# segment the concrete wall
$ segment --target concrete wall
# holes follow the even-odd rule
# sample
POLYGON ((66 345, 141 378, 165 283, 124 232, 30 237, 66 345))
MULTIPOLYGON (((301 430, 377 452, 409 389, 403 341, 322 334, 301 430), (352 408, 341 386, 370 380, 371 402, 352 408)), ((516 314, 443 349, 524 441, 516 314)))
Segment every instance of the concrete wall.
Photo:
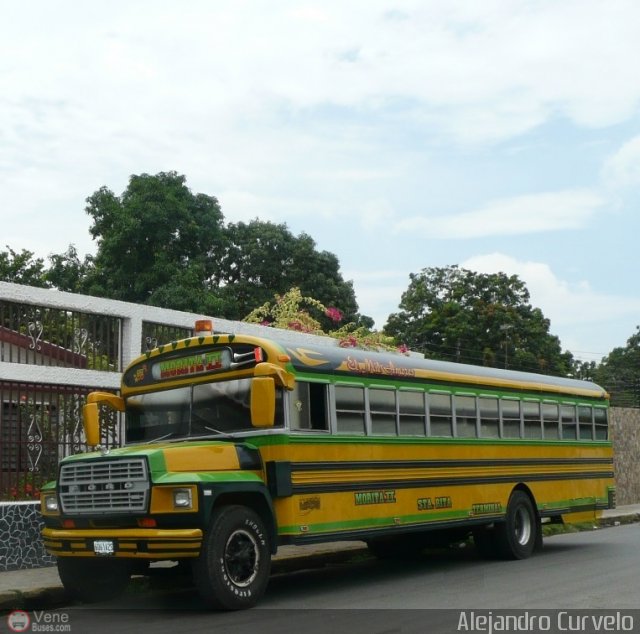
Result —
POLYGON ((636 504, 640 502, 640 409, 618 408, 610 408, 610 427, 614 450, 614 469, 616 476, 616 492, 618 505, 636 504))
POLYGON ((55 564, 55 558, 47 554, 44 549, 40 533, 43 523, 39 512, 40 506, 37 502, 15 502, 13 503, 0 503, 0 572, 4 571, 39 567, 55 564))

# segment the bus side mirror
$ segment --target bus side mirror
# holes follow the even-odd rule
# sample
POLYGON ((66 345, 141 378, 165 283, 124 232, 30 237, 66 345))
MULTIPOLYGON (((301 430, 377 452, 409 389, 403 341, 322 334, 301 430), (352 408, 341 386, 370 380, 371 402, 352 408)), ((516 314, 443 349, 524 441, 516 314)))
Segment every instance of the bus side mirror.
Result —
POLYGON ((98 405, 97 403, 91 403, 83 406, 83 425, 87 444, 94 447, 100 444, 99 412, 98 405))
POLYGON ((269 427, 273 427, 275 419, 276 392, 274 379, 270 377, 254 377, 251 383, 250 405, 252 426, 262 428, 269 427))
POLYGON ((125 409, 125 404, 122 398, 114 394, 106 392, 92 392, 87 397, 87 403, 83 408, 83 425, 88 446, 98 447, 100 444, 99 404, 104 404, 117 411, 123 412, 125 409))

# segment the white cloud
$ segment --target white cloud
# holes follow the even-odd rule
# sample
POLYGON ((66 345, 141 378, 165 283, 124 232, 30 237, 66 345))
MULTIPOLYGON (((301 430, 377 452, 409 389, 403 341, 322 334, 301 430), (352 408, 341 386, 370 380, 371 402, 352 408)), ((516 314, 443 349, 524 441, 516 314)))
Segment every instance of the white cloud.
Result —
POLYGON ((579 228, 585 226, 599 208, 604 202, 600 196, 590 190, 571 190, 559 192, 539 193, 497 200, 489 203, 480 209, 449 216, 421 217, 406 218, 398 223, 395 229, 396 233, 421 231, 427 237, 437 238, 460 239, 480 238, 490 236, 518 235, 579 228))
MULTIPOLYGON (((445 131, 463 141, 496 140, 520 134, 559 114, 587 127, 615 123, 630 115, 640 100, 640 84, 635 80, 638 45, 636 26, 640 19, 640 5, 633 0, 568 0, 562 3, 489 0, 479 3, 445 0, 426 2, 415 0, 403 3, 404 19, 389 16, 384 0, 355 3, 334 2, 243 6, 233 2, 191 2, 187 6, 145 1, 78 8, 76 2, 30 3, 28 10, 15 8, 0 28, 0 37, 8 51, 0 69, 21 109, 39 96, 100 115, 92 121, 105 133, 121 126, 122 133, 134 127, 144 133, 164 128, 166 133, 184 132, 202 118, 217 129, 244 120, 254 132, 276 113, 296 113, 332 105, 376 113, 391 106, 436 131, 445 131), (178 111, 181 115, 166 128, 167 118, 178 111)), ((54 124, 46 112, 42 124, 54 124)))
POLYGON ((373 318, 375 322, 375 328, 382 329, 391 313, 397 312, 402 293, 407 290, 409 283, 409 276, 405 271, 387 269, 370 271, 356 270, 347 270, 343 272, 343 278, 353 281, 360 312, 373 318))
POLYGON ((526 285, 529 291, 532 305, 541 309, 543 313, 551 322, 551 333, 559 336, 564 347, 573 351, 576 356, 589 358, 587 352, 597 359, 607 354, 613 347, 625 345, 626 339, 633 334, 640 309, 640 299, 607 294, 593 289, 585 280, 573 283, 560 279, 546 263, 532 261, 521 261, 501 253, 491 253, 470 258, 461 263, 461 267, 483 273, 503 272, 509 275, 517 275, 526 285), (618 326, 618 330, 611 328, 614 324, 618 326))
POLYGON ((620 187, 640 185, 640 136, 636 136, 624 144, 611 156, 606 161, 603 170, 603 178, 606 184, 616 187, 620 187))

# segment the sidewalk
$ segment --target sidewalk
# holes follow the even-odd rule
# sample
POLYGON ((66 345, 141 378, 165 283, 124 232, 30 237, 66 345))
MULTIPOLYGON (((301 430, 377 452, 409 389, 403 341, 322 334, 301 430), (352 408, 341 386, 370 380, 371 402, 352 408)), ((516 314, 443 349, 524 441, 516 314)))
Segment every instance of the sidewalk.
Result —
MULTIPOLYGON (((57 572, 57 567, 51 567, 4 572, 0 572, 0 611, 6 611, 16 608, 40 609, 64 605, 66 597, 57 572)), ((305 565, 318 565, 319 560, 325 563, 337 560, 342 560, 359 552, 367 552, 366 543, 359 541, 354 542, 334 542, 303 546, 284 546, 279 548, 278 553, 273 559, 273 571, 281 570, 285 567, 301 567, 305 565)), ((599 522, 601 526, 614 526, 620 523, 640 521, 640 504, 635 504, 604 511, 599 522)), ((161 562, 158 567, 163 567, 161 562)))

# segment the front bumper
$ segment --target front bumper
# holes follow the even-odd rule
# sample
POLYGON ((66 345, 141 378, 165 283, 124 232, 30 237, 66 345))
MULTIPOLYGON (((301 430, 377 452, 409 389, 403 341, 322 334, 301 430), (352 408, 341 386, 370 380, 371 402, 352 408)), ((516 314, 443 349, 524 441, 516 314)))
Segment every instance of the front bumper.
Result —
POLYGON ((197 529, 67 529, 44 528, 42 532, 44 546, 50 554, 60 557, 70 556, 79 557, 106 557, 102 554, 97 554, 96 542, 100 543, 111 542, 113 554, 107 555, 119 558, 129 558, 153 560, 191 558, 199 556, 201 548, 203 535, 202 530, 197 529))

